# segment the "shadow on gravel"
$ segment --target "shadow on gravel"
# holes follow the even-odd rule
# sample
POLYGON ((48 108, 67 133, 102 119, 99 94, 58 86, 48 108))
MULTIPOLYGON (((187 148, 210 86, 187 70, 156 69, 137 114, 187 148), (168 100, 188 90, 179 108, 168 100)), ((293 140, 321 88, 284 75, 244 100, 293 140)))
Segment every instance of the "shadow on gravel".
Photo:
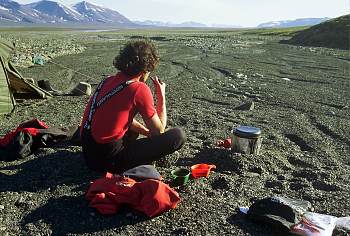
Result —
POLYGON ((121 208, 118 214, 109 216, 103 216, 95 212, 95 210, 88 207, 88 203, 83 196, 74 197, 72 196, 64 196, 56 199, 51 199, 44 205, 33 211, 24 217, 21 223, 26 232, 30 231, 33 226, 44 222, 49 225, 53 235, 59 235, 78 234, 91 233, 113 229, 116 233, 119 228, 128 225, 132 225, 149 219, 140 213, 131 210, 127 208, 121 208), (132 211, 132 214, 128 213, 132 211))
POLYGON ((238 213, 231 215, 227 220, 228 223, 234 225, 243 230, 244 233, 248 235, 257 236, 278 236, 282 235, 287 236, 292 236, 295 234, 290 234, 283 232, 281 232, 273 231, 270 227, 259 224, 254 223, 245 218, 242 214, 236 214, 238 213))
POLYGON ((240 169, 239 168, 238 158, 233 155, 231 151, 226 149, 220 148, 206 148, 197 153, 195 157, 191 158, 183 158, 179 159, 178 164, 184 166, 190 166, 195 164, 202 163, 212 164, 216 165, 216 172, 226 172, 224 171, 236 172, 240 169))
POLYGON ((24 192, 22 191, 35 192, 47 189, 50 191, 55 190, 56 186, 63 185, 88 185, 90 181, 96 178, 97 174, 93 173, 87 169, 83 159, 80 155, 80 152, 76 152, 60 149, 62 150, 55 150, 55 152, 47 155, 36 157, 25 162, 4 167, 1 167, 0 170, 14 174, 6 174, 0 173, 1 184, 0 185, 0 192, 4 192, 8 191, 15 192, 24 192))

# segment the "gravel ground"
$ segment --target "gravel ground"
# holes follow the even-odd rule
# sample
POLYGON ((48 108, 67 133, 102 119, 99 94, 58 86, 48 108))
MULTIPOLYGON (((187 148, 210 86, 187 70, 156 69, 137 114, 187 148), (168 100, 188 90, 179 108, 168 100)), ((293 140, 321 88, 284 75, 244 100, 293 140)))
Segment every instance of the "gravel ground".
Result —
MULTIPOLYGON (((27 158, 9 163, 0 162, 0 235, 255 235, 281 235, 266 226, 249 222, 236 212, 239 206, 249 206, 258 199, 275 195, 307 200, 314 206, 315 212, 329 214, 340 217, 350 215, 350 177, 350 135, 349 122, 350 108, 349 55, 347 51, 293 46, 278 43, 279 37, 255 35, 243 35, 238 32, 201 32, 197 31, 155 32, 128 32, 111 33, 69 33, 74 44, 86 49, 80 53, 56 57, 53 61, 64 66, 48 63, 43 66, 33 66, 20 71, 27 77, 49 80, 55 89, 68 90, 79 81, 85 81, 95 85, 103 77, 114 72, 111 62, 121 46, 131 37, 139 36, 156 37, 162 60, 157 73, 167 84, 167 102, 170 127, 180 126, 184 129, 188 137, 187 143, 179 152, 180 157, 176 165, 187 168, 193 164, 204 162, 215 164, 218 168, 207 178, 191 180, 187 186, 177 189, 182 199, 177 208, 153 219, 125 207, 118 214, 106 217, 89 208, 83 196, 91 181, 100 176, 88 170, 82 161, 80 147, 65 147, 41 149, 27 158), (257 156, 232 154, 229 150, 215 147, 216 140, 230 136, 230 130, 236 125, 250 125, 262 128, 263 142, 261 153, 257 156), (240 111, 233 108, 247 100, 254 101, 256 107, 251 111, 240 111)), ((0 133, 4 134, 22 122, 35 117, 46 122, 49 126, 67 126, 78 124, 88 97, 62 96, 43 101, 37 100, 19 101, 15 112, 0 118, 0 133)), ((168 182, 170 169, 158 168, 168 182)), ((337 230, 333 235, 349 235, 349 231, 337 230)), ((54 33, 47 33, 53 38, 58 39, 54 33)))

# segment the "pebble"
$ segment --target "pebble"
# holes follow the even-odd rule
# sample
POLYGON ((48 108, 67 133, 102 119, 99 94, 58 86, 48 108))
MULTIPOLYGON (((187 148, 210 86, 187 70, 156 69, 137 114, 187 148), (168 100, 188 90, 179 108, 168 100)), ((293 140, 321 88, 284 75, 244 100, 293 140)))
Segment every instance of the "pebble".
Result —
POLYGON ((285 180, 286 179, 284 175, 278 175, 277 178, 279 180, 285 180))
POLYGON ((0 205, 0 210, 3 210, 5 207, 2 205, 0 205))
POLYGON ((255 105, 253 101, 247 101, 234 108, 236 110, 250 110, 248 111, 254 110, 254 105, 255 105))
POLYGON ((247 172, 246 174, 245 172, 243 176, 253 178, 255 178, 261 176, 257 173, 253 172, 247 172))
POLYGON ((288 78, 280 78, 283 80, 288 81, 292 81, 288 78))

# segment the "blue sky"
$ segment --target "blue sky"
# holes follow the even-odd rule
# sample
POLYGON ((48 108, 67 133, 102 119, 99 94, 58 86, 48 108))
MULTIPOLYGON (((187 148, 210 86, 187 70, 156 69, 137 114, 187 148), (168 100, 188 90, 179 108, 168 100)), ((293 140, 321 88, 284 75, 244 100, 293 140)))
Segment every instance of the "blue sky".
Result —
MULTIPOLYGON (((89 2, 104 6, 115 10, 132 20, 153 20, 177 23, 188 21, 194 21, 210 25, 215 24, 238 25, 247 27, 254 26, 268 21, 281 20, 315 17, 336 17, 342 15, 349 14, 350 4, 350 0, 90 0, 87 1, 89 2)), ((68 6, 80 1, 78 0, 57 0, 68 6)), ((20 3, 26 3, 35 2, 35 0, 16 0, 20 3)))

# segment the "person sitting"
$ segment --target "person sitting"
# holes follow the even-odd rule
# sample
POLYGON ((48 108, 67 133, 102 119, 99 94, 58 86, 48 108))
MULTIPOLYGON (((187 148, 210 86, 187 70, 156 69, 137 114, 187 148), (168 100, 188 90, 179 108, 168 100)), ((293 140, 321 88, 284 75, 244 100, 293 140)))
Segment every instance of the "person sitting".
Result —
POLYGON ((167 116, 166 110, 165 91, 166 84, 157 77, 151 77, 149 73, 154 71, 159 62, 158 52, 155 46, 151 41, 131 41, 123 47, 113 61, 114 67, 120 71, 114 75, 102 80, 89 100, 84 112, 80 133, 81 133, 82 149, 87 166, 91 169, 100 172, 120 173, 140 165, 151 164, 180 149, 186 141, 185 133, 179 127, 166 130, 167 116), (157 103, 155 107, 151 90, 145 82, 150 78, 153 82, 157 103), (136 114, 140 114, 144 122, 145 126, 135 119, 136 114), (146 136, 138 139, 139 134, 146 136))

